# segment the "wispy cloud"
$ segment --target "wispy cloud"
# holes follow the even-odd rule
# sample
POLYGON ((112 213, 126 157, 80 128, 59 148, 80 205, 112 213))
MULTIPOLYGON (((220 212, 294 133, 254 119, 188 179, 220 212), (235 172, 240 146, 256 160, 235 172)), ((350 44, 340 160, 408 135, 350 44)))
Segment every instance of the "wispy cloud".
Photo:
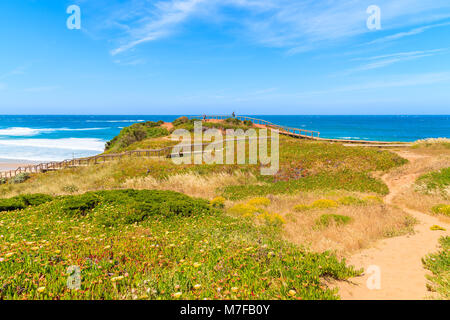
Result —
POLYGON ((415 28, 405 32, 401 32, 371 41, 371 42, 366 43, 366 45, 370 45, 388 42, 398 40, 402 38, 417 35, 422 33, 428 30, 441 27, 450 26, 450 22, 445 22, 447 23, 442 23, 429 25, 420 27, 419 28, 415 28))
POLYGON ((433 50, 415 51, 395 53, 391 54, 368 57, 360 58, 356 58, 352 61, 367 61, 367 63, 352 69, 345 73, 348 74, 356 72, 371 70, 389 66, 397 63, 414 60, 426 57, 429 57, 448 52, 448 49, 437 49, 433 50))
POLYGON ((194 13, 199 5, 208 1, 206 0, 176 0, 166 2, 160 1, 155 4, 154 13, 151 18, 144 18, 140 26, 130 32, 132 40, 111 51, 112 56, 130 49, 142 43, 159 39, 168 35, 173 32, 173 28, 186 20, 190 15, 194 13))
POLYGON ((18 75, 22 75, 25 74, 26 66, 20 66, 10 71, 3 74, 0 74, 0 80, 3 80, 10 77, 18 75))
MULTIPOLYGON (((285 48, 291 54, 307 51, 324 45, 328 45, 369 32, 366 27, 367 7, 374 2, 370 0, 331 0, 325 1, 295 0, 161 0, 157 1, 137 0, 126 3, 127 10, 123 10, 124 3, 111 0, 114 11, 111 15, 109 26, 120 27, 120 45, 110 51, 112 55, 120 54, 144 43, 160 40, 171 35, 180 30, 183 25, 191 21, 199 20, 223 25, 231 30, 238 36, 245 37, 251 41, 265 46, 285 48)), ((419 23, 431 23, 450 17, 450 4, 448 0, 425 1, 421 0, 378 0, 377 3, 382 9, 383 26, 384 30, 415 26, 419 23)), ((400 33, 376 40, 371 43, 390 41, 410 35, 418 34, 432 28, 441 27, 447 25, 440 23, 413 29, 408 32, 400 33)))

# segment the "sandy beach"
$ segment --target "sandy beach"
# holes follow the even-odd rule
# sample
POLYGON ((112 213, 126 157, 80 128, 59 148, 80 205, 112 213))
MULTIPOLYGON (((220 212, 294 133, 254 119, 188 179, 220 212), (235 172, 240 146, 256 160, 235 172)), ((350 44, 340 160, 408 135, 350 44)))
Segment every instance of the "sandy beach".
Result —
POLYGON ((36 164, 40 163, 26 160, 15 160, 17 159, 10 160, 4 159, 0 159, 0 172, 8 171, 17 169, 18 167, 36 164))

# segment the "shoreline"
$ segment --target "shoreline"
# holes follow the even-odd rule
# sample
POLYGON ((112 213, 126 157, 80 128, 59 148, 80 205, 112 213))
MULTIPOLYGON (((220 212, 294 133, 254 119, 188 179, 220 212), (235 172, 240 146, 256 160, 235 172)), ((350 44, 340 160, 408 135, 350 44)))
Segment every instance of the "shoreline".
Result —
POLYGON ((36 161, 17 159, 1 159, 0 157, 0 172, 3 172, 17 169, 18 167, 31 165, 35 165, 41 163, 41 161, 36 161))

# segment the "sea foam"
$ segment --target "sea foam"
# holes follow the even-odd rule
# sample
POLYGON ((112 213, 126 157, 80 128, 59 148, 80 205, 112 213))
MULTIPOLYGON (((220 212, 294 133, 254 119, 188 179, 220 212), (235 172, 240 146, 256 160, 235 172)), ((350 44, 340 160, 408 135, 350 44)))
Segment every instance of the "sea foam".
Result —
POLYGON ((97 151, 102 152, 104 149, 105 141, 99 139, 91 138, 66 138, 64 139, 24 139, 0 140, 0 146, 25 147, 30 147, 53 148, 57 149, 80 150, 97 151))
POLYGON ((36 129, 38 128, 18 127, 10 127, 12 128, 0 129, 0 136, 33 136, 44 133, 50 133, 60 131, 85 131, 104 130, 111 129, 107 127, 103 128, 73 128, 75 129, 69 128, 42 128, 36 129))

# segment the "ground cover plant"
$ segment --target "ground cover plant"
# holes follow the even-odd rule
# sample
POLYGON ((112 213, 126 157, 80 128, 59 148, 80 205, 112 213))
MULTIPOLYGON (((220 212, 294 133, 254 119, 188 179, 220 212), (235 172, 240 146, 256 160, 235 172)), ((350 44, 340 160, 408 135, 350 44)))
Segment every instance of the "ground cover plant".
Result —
POLYGON ((121 190, 95 192, 77 196, 60 197, 33 207, 0 213, 0 299, 255 299, 337 299, 337 292, 326 287, 323 282, 328 278, 345 279, 359 273, 329 253, 313 253, 281 240, 278 227, 263 225, 258 226, 242 218, 229 216, 214 207, 207 201, 168 191, 150 191, 121 190), (67 282, 78 267, 80 271, 81 287, 77 290, 68 288, 67 282), (145 203, 144 209, 135 205, 145 203), (107 223, 112 215, 114 223, 107 223), (143 216, 142 212, 150 213, 143 216))
POLYGON ((450 217, 450 205, 440 204, 433 207, 432 208, 432 212, 436 214, 441 214, 450 217))
POLYGON ((422 175, 417 179, 416 184, 418 189, 426 193, 440 193, 444 198, 448 196, 448 191, 450 188, 450 166, 437 171, 430 172, 426 174, 422 175))
POLYGON ((119 134, 110 141, 106 142, 105 151, 112 152, 119 152, 134 143, 145 139, 152 138, 156 138, 166 136, 170 134, 167 129, 160 126, 164 123, 161 121, 157 122, 147 121, 149 122, 136 123, 128 127, 123 128, 119 134))
POLYGON ((423 261, 424 266, 434 274, 428 277, 430 283, 428 286, 429 290, 435 292, 439 295, 439 298, 446 300, 450 299, 450 237, 447 236, 440 239, 441 250, 439 252, 431 254, 424 258, 423 261))

